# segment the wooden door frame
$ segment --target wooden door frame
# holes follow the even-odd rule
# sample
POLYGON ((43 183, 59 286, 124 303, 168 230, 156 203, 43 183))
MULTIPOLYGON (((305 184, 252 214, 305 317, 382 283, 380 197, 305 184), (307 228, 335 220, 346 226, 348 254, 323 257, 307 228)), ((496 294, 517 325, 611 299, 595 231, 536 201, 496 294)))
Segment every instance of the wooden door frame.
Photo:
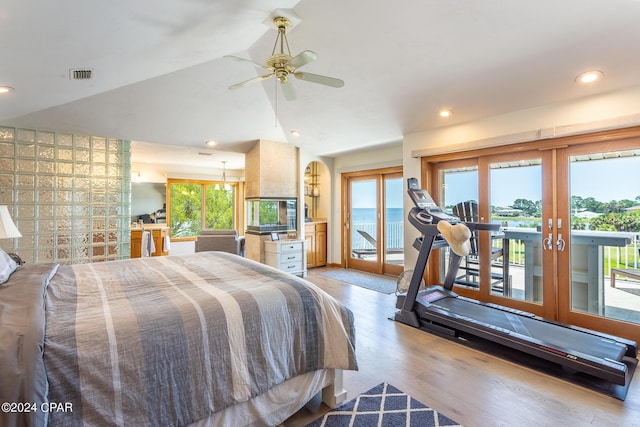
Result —
POLYGON ((341 176, 342 180, 342 198, 341 202, 342 210, 342 231, 341 236, 343 252, 342 253, 341 265, 348 268, 351 265, 357 269, 377 274, 383 274, 387 273, 396 274, 400 274, 401 271, 388 271, 383 262, 384 238, 381 229, 384 222, 384 214, 382 210, 384 193, 383 176, 397 174, 402 174, 403 170, 402 166, 384 168, 343 173, 341 176), (376 230, 377 236, 382 236, 383 240, 378 238, 378 244, 376 262, 360 262, 351 258, 351 241, 349 235, 351 228, 351 221, 347 214, 350 212, 350 182, 354 180, 362 180, 376 177, 377 183, 377 192, 376 211, 382 215, 377 219, 376 230))
POLYGON ((386 200, 386 184, 385 186, 386 179, 392 179, 403 178, 403 173, 402 170, 394 173, 388 173, 382 174, 381 187, 381 215, 382 215, 380 223, 381 227, 381 235, 383 236, 383 240, 384 245, 381 247, 382 259, 382 273, 398 276, 404 271, 404 259, 402 265, 397 265, 386 262, 386 246, 387 241, 386 230, 386 225, 387 221, 386 212, 386 205, 384 201, 386 200))
MULTIPOLYGON (((478 173, 478 196, 479 214, 481 221, 491 217, 490 190, 490 167, 492 163, 514 160, 542 158, 543 166, 551 160, 550 153, 538 150, 516 151, 518 152, 497 153, 472 159, 470 158, 423 164, 423 171, 429 171, 424 175, 423 182, 438 205, 442 196, 440 177, 442 169, 476 166, 478 173)), ((554 275, 543 275, 543 304, 509 298, 491 293, 490 285, 491 281, 491 263, 489 254, 491 250, 491 239, 489 233, 479 233, 479 248, 481 255, 479 259, 480 265, 480 289, 475 289, 464 287, 456 287, 455 292, 463 296, 485 302, 489 302, 509 306, 541 316, 554 318, 557 304, 554 292, 554 275)), ((429 260, 428 268, 425 280, 431 284, 440 283, 441 271, 441 264, 438 256, 432 256, 429 260)), ((549 183, 544 184, 544 178, 541 184, 543 197, 547 194, 551 194, 551 187, 549 183)), ((543 219, 550 215, 552 203, 548 202, 543 206, 543 219)), ((551 254, 543 253, 543 262, 552 263, 551 254)))
POLYGON ((378 215, 381 209, 380 177, 376 175, 366 174, 359 174, 356 176, 352 175, 344 177, 346 184, 346 201, 345 206, 346 210, 343 214, 344 220, 344 224, 349 226, 344 228, 344 233, 346 252, 345 267, 376 274, 382 274, 381 252, 380 250, 381 242, 378 236, 380 237, 381 219, 378 215), (375 261, 369 261, 361 260, 351 257, 352 249, 351 234, 353 226, 350 214, 352 210, 351 203, 351 184, 361 181, 376 181, 376 227, 375 225, 377 243, 376 250, 376 257, 375 261))
MULTIPOLYGON (((547 212, 551 209, 550 217, 555 221, 561 219, 567 231, 570 223, 570 213, 569 186, 562 187, 560 183, 569 183, 569 155, 586 151, 619 151, 640 148, 640 126, 630 127, 548 139, 456 152, 444 153, 421 158, 421 173, 423 186, 431 191, 434 198, 439 194, 436 187, 438 179, 434 166, 443 162, 484 157, 494 155, 535 150, 548 151, 552 157, 548 166, 543 162, 544 167, 550 167, 554 171, 543 170, 543 176, 551 176, 551 179, 543 179, 543 203, 552 201, 551 208, 543 206, 543 211, 547 212), (545 192, 550 192, 552 200, 545 200, 545 192)), ((548 308, 544 303, 544 310, 539 315, 560 320, 559 321, 632 339, 640 343, 640 325, 580 312, 571 311, 570 298, 570 260, 571 248, 569 243, 567 250, 560 252, 554 251, 544 255, 553 257, 551 273, 544 276, 554 275, 551 286, 544 282, 543 293, 552 292, 555 296, 555 302, 548 308)), ((529 303, 497 296, 492 296, 499 304, 528 311, 529 303)), ((426 278, 429 283, 437 283, 439 271, 437 261, 432 257, 429 262, 426 278)), ((461 295, 479 299, 479 292, 460 290, 461 295)), ((554 242, 557 241, 558 230, 554 227, 553 232, 554 242)), ((543 220, 549 217, 543 212, 543 220)))
MULTIPOLYGON (((541 189, 542 211, 541 221, 544 225, 549 218, 554 219, 557 196, 554 185, 556 180, 545 179, 555 166, 555 150, 543 149, 511 152, 480 157, 479 180, 481 200, 481 216, 491 218, 490 205, 490 164, 495 163, 537 159, 541 159, 541 189)), ((490 257, 485 255, 485 262, 480 265, 486 265, 481 278, 482 283, 486 283, 485 287, 481 286, 481 300, 501 305, 506 305, 544 317, 553 319, 557 317, 557 264, 554 250, 542 250, 542 269, 544 273, 542 277, 542 304, 516 299, 490 293, 490 257)), ((480 238, 480 249, 482 254, 489 254, 491 242, 487 233, 481 233, 480 238)), ((554 227, 552 233, 555 237, 557 231, 554 227)))
MULTIPOLYGON (((560 311, 559 320, 565 323, 581 325, 589 329, 602 330, 614 335, 628 337, 640 343, 640 325, 596 315, 571 310, 571 279, 570 272, 567 268, 565 275, 560 278, 558 291, 560 311)), ((572 155, 596 152, 610 152, 640 149, 640 132, 633 136, 626 135, 617 139, 613 138, 606 141, 601 141, 568 147, 562 154, 559 160, 559 171, 563 174, 557 178, 569 183, 569 160, 572 155)), ((567 249, 559 254, 559 262, 565 265, 571 266, 571 246, 569 237, 567 241, 567 249)), ((570 212, 570 188, 567 187, 565 197, 566 201, 564 208, 565 212, 570 212)), ((568 224, 570 219, 567 214, 567 219, 563 219, 568 224)))

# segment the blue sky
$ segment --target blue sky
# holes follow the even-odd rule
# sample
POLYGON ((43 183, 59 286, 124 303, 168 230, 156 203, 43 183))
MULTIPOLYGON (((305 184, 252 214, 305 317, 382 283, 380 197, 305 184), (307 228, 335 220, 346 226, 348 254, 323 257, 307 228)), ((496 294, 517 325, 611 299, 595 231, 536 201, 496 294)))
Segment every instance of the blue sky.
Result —
MULTIPOLYGON (((571 163, 571 193, 584 198, 591 197, 603 202, 626 199, 634 200, 640 193, 640 157, 628 157, 602 160, 595 160, 571 163)), ((492 170, 491 183, 492 205, 500 207, 510 206, 516 199, 521 198, 536 201, 541 199, 541 166, 535 166, 499 169, 492 170)), ((466 200, 477 200, 477 172, 468 172, 447 174, 445 197, 445 204, 449 205, 466 200)), ((375 180, 370 181, 359 181, 355 183, 357 191, 352 196, 352 208, 375 208, 375 200, 369 196, 375 192, 375 180)), ((402 207, 402 200, 406 187, 405 179, 387 180, 388 190, 387 206, 391 208, 402 207)))
MULTIPOLYGON (((375 199, 370 195, 375 194, 376 183, 373 179, 369 181, 358 181, 353 183, 354 189, 352 196, 352 208, 376 208, 375 199)), ((403 198, 406 187, 405 186, 405 182, 403 178, 396 179, 390 179, 385 181, 387 186, 387 197, 386 204, 387 208, 399 208, 403 207, 403 198)))
POLYGON ((633 200, 640 195, 640 158, 636 157, 622 158, 580 162, 573 162, 571 166, 571 187, 572 195, 585 197, 593 196, 596 200, 605 202, 626 199, 633 200))
MULTIPOLYGON (((613 200, 629 199, 634 200, 640 193, 640 158, 636 157, 622 158, 576 162, 572 162, 570 171, 571 187, 571 194, 585 198, 592 197, 599 201, 607 202, 613 200)), ((498 169, 492 170, 491 183, 492 205, 502 207, 510 206, 518 197, 534 201, 541 199, 541 166, 498 169)), ((450 205, 464 200, 477 199, 477 190, 475 186, 478 175, 474 172, 447 174, 447 191, 445 191, 445 204, 450 205)))

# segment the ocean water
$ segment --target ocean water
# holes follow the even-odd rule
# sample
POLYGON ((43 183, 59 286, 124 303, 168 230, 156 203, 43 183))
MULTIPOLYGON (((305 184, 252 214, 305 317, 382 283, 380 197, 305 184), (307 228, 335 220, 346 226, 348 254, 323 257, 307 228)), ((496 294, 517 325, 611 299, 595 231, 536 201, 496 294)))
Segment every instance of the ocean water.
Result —
MULTIPOLYGON (((351 243, 353 248, 371 248, 371 244, 366 241, 356 230, 365 231, 375 238, 376 236, 376 209, 372 208, 356 208, 352 210, 352 224, 351 243)), ((402 208, 388 208, 386 214, 386 227, 385 231, 387 247, 392 248, 403 248, 403 230, 405 217, 402 208)))
MULTIPOLYGON (((376 208, 353 208, 352 211, 352 223, 376 223, 376 208)), ((403 222, 405 218, 403 212, 403 208, 390 208, 386 210, 386 222, 388 223, 403 222)))

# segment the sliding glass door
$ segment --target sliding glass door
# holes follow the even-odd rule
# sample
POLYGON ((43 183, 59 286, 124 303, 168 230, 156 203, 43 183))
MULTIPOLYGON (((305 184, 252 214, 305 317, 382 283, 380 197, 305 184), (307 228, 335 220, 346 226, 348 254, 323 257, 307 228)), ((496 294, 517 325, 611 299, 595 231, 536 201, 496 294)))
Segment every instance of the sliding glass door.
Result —
POLYGON ((561 288, 568 310, 563 314, 566 321, 585 324, 592 327, 602 323, 616 329, 618 333, 624 333, 627 324, 640 325, 640 188, 640 150, 632 146, 616 146, 614 151, 610 145, 592 144, 563 150, 563 160, 568 166, 567 216, 570 220, 563 238, 565 247, 561 252, 569 266, 567 284, 561 288))
POLYGON ((399 172, 395 174, 386 174, 382 176, 384 202, 381 208, 384 210, 382 218, 382 224, 384 231, 384 240, 383 272, 393 274, 401 274, 404 264, 404 223, 405 218, 403 206, 403 197, 405 189, 403 177, 399 172))
MULTIPOLYGON (((477 201, 476 221, 496 224, 498 231, 478 233, 478 258, 464 260, 457 275, 455 291, 462 295, 527 311, 551 319, 640 341, 640 191, 637 184, 640 180, 640 128, 593 136, 585 135, 554 141, 541 141, 498 149, 479 151, 461 160, 455 155, 440 157, 431 162, 423 158, 423 178, 429 182, 429 190, 438 196, 440 205, 450 213, 461 215, 456 207, 461 202, 477 201)), ((438 262, 429 265, 438 273, 429 272, 429 279, 444 278, 446 250, 438 262)))
POLYGON ((348 230, 350 253, 348 266, 366 271, 377 272, 380 258, 380 247, 378 240, 380 225, 379 216, 378 183, 376 178, 366 177, 350 179, 349 193, 348 230))
MULTIPOLYGON (((485 301, 515 304, 518 308, 546 316, 545 304, 553 310, 555 306, 553 294, 549 294, 545 302, 544 260, 541 233, 541 226, 543 214, 543 162, 551 158, 536 151, 516 154, 496 155, 462 161, 442 162, 434 168, 441 205, 446 212, 458 217, 464 222, 493 224, 493 229, 473 232, 471 238, 471 253, 462 259, 454 284, 454 290, 460 294, 485 301)), ((449 248, 440 251, 440 280, 443 280, 448 260, 449 248)))
POLYGON ((505 260, 509 262, 508 277, 504 278, 502 286, 493 286, 490 294, 538 304, 543 304, 543 281, 542 254, 544 249, 543 242, 549 242, 549 236, 545 236, 541 227, 543 214, 542 209, 543 194, 542 189, 542 159, 537 152, 530 156, 522 155, 515 157, 510 155, 502 158, 493 158, 489 160, 489 201, 491 208, 491 223, 498 224, 502 227, 501 234, 503 239, 502 246, 508 250, 505 260))
POLYGON ((345 212, 346 266, 352 268, 379 274, 391 274, 396 275, 402 273, 404 261, 404 227, 403 200, 404 189, 402 174, 393 170, 370 171, 347 175, 345 179, 346 208, 345 212))

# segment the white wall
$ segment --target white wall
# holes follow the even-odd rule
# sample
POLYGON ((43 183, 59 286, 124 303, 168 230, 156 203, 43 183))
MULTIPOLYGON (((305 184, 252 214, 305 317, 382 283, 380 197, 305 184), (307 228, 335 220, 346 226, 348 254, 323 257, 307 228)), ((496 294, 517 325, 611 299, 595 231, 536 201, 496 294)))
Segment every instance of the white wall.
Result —
POLYGON ((162 208, 166 202, 166 183, 135 182, 131 182, 131 213, 132 217, 144 214, 151 214, 162 208))
POLYGON ((333 182, 332 200, 334 201, 331 213, 331 220, 329 226, 329 233, 328 262, 337 264, 341 263, 342 247, 346 242, 342 242, 342 208, 341 204, 342 196, 342 173, 361 171, 389 167, 399 166, 403 164, 403 146, 399 143, 392 146, 376 149, 371 149, 358 152, 345 154, 334 159, 334 167, 332 172, 333 182))
POLYGON ((561 103, 513 112, 472 122, 404 136, 404 157, 413 155, 424 155, 500 145, 511 143, 556 137, 593 131, 631 126, 640 124, 640 86, 623 91, 619 91, 569 102, 561 103))
MULTIPOLYGON (((550 105, 513 112, 468 123, 417 133, 405 135, 403 143, 404 178, 414 176, 420 179, 420 156, 522 142, 596 131, 640 125, 640 86, 633 88, 578 100, 550 105)), ((412 227, 408 226, 405 230, 405 248, 409 248, 418 234, 412 227)), ((409 270, 417 258, 417 252, 413 250, 405 250, 405 264, 409 270)), ((405 195, 405 208, 409 209, 413 205, 405 195)))

